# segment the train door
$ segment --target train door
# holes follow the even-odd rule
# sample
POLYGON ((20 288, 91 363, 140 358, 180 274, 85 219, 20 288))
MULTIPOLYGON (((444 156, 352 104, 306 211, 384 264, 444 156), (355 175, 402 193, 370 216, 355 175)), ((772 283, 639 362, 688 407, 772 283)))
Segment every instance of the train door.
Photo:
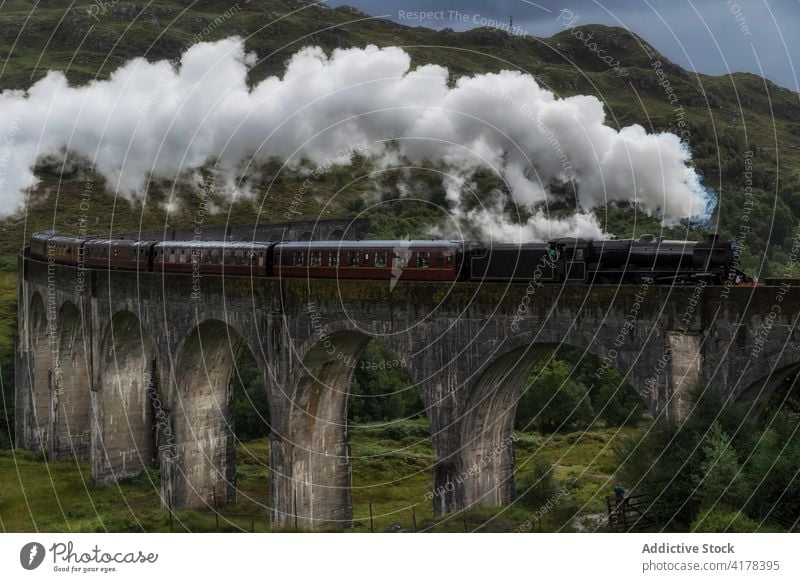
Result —
POLYGON ((561 277, 562 281, 577 283, 582 283, 586 281, 586 264, 588 252, 588 245, 584 243, 571 244, 559 242, 556 245, 561 273, 561 277))

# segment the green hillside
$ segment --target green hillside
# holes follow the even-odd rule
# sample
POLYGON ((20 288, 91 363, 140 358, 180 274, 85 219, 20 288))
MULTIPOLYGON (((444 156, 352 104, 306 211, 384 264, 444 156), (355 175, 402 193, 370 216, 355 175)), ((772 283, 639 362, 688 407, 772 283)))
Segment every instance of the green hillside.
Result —
MULTIPOLYGON (((185 3, 158 1, 146 4, 118 2, 104 11, 88 1, 68 9, 52 0, 35 3, 17 0, 5 2, 0 10, 0 45, 7 57, 0 72, 0 89, 25 89, 51 69, 64 71, 71 82, 78 85, 106 76, 130 58, 174 59, 195 42, 239 35, 260 60, 250 74, 251 83, 281 72, 288 57, 304 45, 320 45, 327 50, 368 44, 404 46, 418 64, 434 62, 448 67, 453 77, 513 68, 528 72, 559 95, 594 94, 606 104, 609 125, 620 127, 638 122, 651 131, 669 130, 683 132, 705 184, 720 194, 719 219, 723 234, 736 239, 741 223, 746 152, 752 152, 755 207, 750 217, 743 263, 754 275, 780 275, 789 255, 791 232, 800 214, 800 105, 798 95, 751 74, 715 77, 687 72, 657 53, 644 40, 622 29, 591 25, 566 30, 547 39, 517 36, 486 28, 460 33, 409 27, 374 18, 349 7, 335 9, 298 0, 270 0, 235 4, 213 0, 185 3), (628 74, 623 75, 606 64, 579 39, 589 34, 628 74), (670 100, 666 86, 675 92, 670 100)), ((68 231, 76 229, 80 218, 75 202, 86 187, 87 171, 42 161, 38 174, 42 181, 30 197, 28 212, 2 222, 2 253, 11 253, 23 243, 25 233, 46 226, 68 231)), ((103 183, 95 178, 89 229, 103 233, 191 224, 197 203, 190 191, 177 191, 178 209, 166 214, 170 183, 152 186, 143 204, 114 199, 100 192, 103 183)), ((352 181, 373 169, 360 160, 350 168, 332 170, 315 185, 315 195, 302 204, 298 218, 316 218, 324 206, 327 217, 352 216, 364 210, 364 195, 397 196, 395 177, 390 172, 377 179, 352 181), (326 206, 341 186, 349 185, 326 206)), ((267 200, 217 201, 221 212, 206 222, 283 221, 279 201, 292 198, 303 179, 283 170, 267 200)), ((385 206, 374 212, 373 236, 415 235, 444 217, 431 215, 430 205, 406 202, 387 213, 385 206)), ((659 222, 633 209, 614 207, 597 212, 605 229, 619 236, 660 230, 659 222)), ((440 182, 421 170, 410 180, 429 200, 444 201, 440 182)), ((499 184, 495 176, 481 176, 477 183, 483 190, 499 184)), ((663 234, 694 237, 699 235, 677 227, 663 234)), ((257 170, 271 178, 279 168, 269 164, 257 170)))

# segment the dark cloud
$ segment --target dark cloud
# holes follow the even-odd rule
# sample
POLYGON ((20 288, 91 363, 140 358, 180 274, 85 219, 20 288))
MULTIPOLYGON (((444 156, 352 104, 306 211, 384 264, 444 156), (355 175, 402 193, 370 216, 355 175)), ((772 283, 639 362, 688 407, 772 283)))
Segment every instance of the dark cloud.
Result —
POLYGON ((691 70, 712 74, 745 71, 762 75, 781 85, 796 90, 800 89, 800 54, 800 35, 795 34, 800 26, 800 2, 796 0, 651 0, 630 1, 622 0, 575 0, 569 1, 533 0, 329 0, 330 6, 351 5, 373 15, 384 15, 391 20, 412 26, 420 25, 438 29, 449 27, 460 31, 491 23, 506 27, 512 17, 515 31, 535 36, 548 36, 564 28, 558 17, 563 9, 578 16, 578 24, 600 23, 628 28, 641 36, 670 59, 691 70))

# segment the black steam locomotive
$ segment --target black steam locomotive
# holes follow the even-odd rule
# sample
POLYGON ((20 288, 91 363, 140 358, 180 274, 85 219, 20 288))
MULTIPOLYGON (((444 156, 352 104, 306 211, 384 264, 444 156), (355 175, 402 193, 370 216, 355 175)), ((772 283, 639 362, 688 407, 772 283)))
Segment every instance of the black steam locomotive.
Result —
POLYGON ((676 241, 645 235, 638 239, 610 240, 559 239, 544 243, 486 245, 472 241, 383 240, 282 242, 170 241, 71 238, 49 231, 34 233, 27 253, 31 258, 87 268, 242 276, 439 281, 518 282, 615 284, 624 283, 681 284, 704 281, 708 284, 752 284, 753 280, 736 267, 736 244, 711 236, 703 241, 676 241))

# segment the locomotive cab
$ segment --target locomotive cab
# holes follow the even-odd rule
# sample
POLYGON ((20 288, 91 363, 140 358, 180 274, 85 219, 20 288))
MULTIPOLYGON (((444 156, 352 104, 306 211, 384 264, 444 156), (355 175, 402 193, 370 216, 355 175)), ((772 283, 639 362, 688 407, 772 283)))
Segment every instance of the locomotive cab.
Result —
POLYGON ((560 280, 568 282, 585 282, 587 278, 587 262, 591 255, 591 242, 583 239, 558 239, 549 243, 551 252, 558 260, 560 280))

